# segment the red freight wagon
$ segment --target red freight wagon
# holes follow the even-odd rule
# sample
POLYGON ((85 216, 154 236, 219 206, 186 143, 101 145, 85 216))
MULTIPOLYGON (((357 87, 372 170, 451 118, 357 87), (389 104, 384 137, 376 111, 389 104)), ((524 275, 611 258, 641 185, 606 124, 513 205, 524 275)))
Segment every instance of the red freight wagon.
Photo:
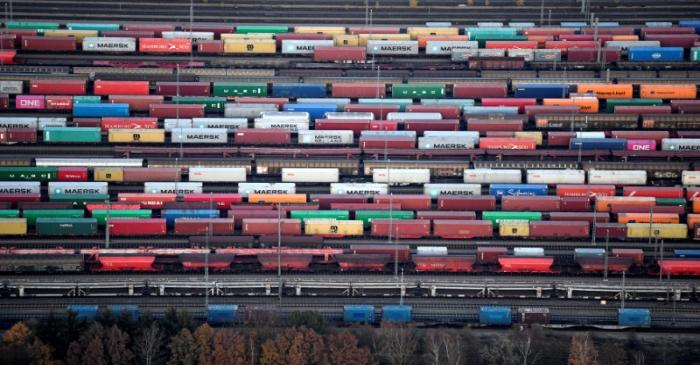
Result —
POLYGON ((37 143, 37 130, 32 128, 8 128, 6 134, 6 143, 10 144, 13 143, 37 143))
POLYGON ((340 120, 320 119, 316 119, 314 123, 314 129, 319 130, 352 130, 355 135, 359 135, 362 130, 370 130, 370 120, 340 120))
POLYGON ((495 41, 485 41, 485 49, 534 49, 538 48, 538 41, 495 41))
POLYGON ((625 240, 627 236, 627 228, 626 224, 618 223, 597 223, 595 229, 596 238, 600 238, 604 239, 608 238, 618 240, 625 240))
POLYGON ((508 254, 508 249, 505 247, 477 247, 477 260, 481 263, 494 263, 498 262, 498 257, 508 254))
POLYGON ((457 83, 453 85, 453 96, 456 98, 469 98, 473 99, 492 98, 506 98, 508 94, 508 85, 504 82, 487 82, 483 83, 457 83))
POLYGON ((258 262, 260 263, 262 271, 268 271, 277 270, 279 266, 283 270, 304 271, 309 271, 309 266, 313 258, 312 255, 300 254, 285 254, 280 257, 275 254, 261 254, 257 256, 258 262))
POLYGON ((415 138, 408 136, 361 136, 359 140, 360 147, 364 150, 371 149, 415 149, 415 138))
POLYGON ((531 221, 529 224, 529 237, 550 239, 559 238, 585 238, 590 237, 590 226, 589 222, 583 221, 531 221))
MULTIPOLYGON (((525 107, 525 113, 529 118, 538 114, 578 114, 580 111, 580 107, 576 106, 566 105, 529 105, 525 107)), ((561 133, 572 133, 570 132, 558 132, 561 133)), ((569 142, 567 140, 566 145, 568 146, 569 142)))
POLYGON ((218 209, 227 210, 231 208, 231 205, 241 203, 243 200, 242 195, 238 194, 226 193, 216 193, 212 194, 202 193, 195 193, 193 194, 186 194, 182 197, 184 202, 204 202, 208 203, 211 201, 218 209))
POLYGON ((195 270, 202 270, 206 267, 212 270, 223 271, 230 270, 231 265, 235 258, 235 255, 221 254, 217 253, 206 258, 204 254, 184 254, 178 255, 178 259, 182 265, 183 269, 192 271, 195 270))
POLYGON ((369 123, 369 130, 377 130, 390 131, 394 131, 398 130, 399 121, 391 120, 371 120, 369 123))
POLYGON ((430 105, 419 104, 415 105, 406 105, 406 112, 429 112, 440 113, 443 119, 459 119, 461 114, 460 106, 454 105, 430 105))
POLYGON ((164 97, 161 95, 109 95, 108 99, 110 103, 124 103, 129 104, 129 110, 134 111, 149 111, 149 106, 152 104, 162 104, 164 101, 164 97))
MULTIPOLYGON (((598 49, 594 48, 568 48, 567 60, 570 62, 598 62, 598 49)), ((621 51, 617 48, 600 48, 600 60, 607 63, 621 61, 621 51)))
MULTIPOLYGON (((0 194, 0 202, 39 202, 41 199, 41 193, 33 194, 0 194)), ((72 208, 72 203, 71 206, 72 208)))
POLYGON ((626 131, 618 130, 614 130, 610 132, 612 138, 636 139, 641 140, 654 140, 658 144, 660 144, 663 138, 669 138, 671 134, 667 131, 644 131, 634 130, 626 131))
POLYGON ((485 238, 493 237, 493 226, 491 221, 475 220, 443 219, 435 219, 433 222, 433 235, 445 239, 462 239, 485 238))
POLYGON ((539 211, 546 212, 559 211, 561 202, 559 196, 503 196, 501 200, 501 209, 505 211, 539 211))
POLYGON ((576 30, 572 28, 548 27, 550 28, 542 27, 535 28, 527 28, 522 30, 522 34, 527 36, 534 35, 560 36, 564 34, 575 34, 576 30))
POLYGON ((418 136, 422 136, 425 131, 457 131, 460 129, 459 123, 459 119, 445 119, 441 120, 408 120, 404 122, 404 130, 415 131, 418 136))
POLYGON ((393 262, 390 255, 386 254, 340 254, 334 256, 341 271, 350 271, 354 270, 365 271, 386 271, 388 263, 393 262))
POLYGON ((453 210, 476 211, 487 211, 496 209, 496 200, 495 196, 439 196, 437 200, 437 206, 438 210, 453 210))
POLYGON ((394 202, 393 204, 383 203, 384 204, 370 203, 330 203, 330 210, 346 210, 350 211, 365 210, 402 210, 401 204, 394 202))
MULTIPOLYGON (((623 213, 649 213, 650 209, 648 205, 613 205, 609 211, 614 214, 623 213)), ((656 213, 685 214, 685 207, 681 205, 674 205, 672 206, 653 206, 653 212, 656 213)))
POLYGON ((657 106, 614 106, 614 114, 672 114, 672 109, 670 105, 659 105, 657 106))
POLYGON ((123 182, 158 182, 160 181, 171 182, 181 181, 181 168, 157 167, 125 167, 122 169, 123 173, 123 182))
POLYGON ((430 210, 426 211, 416 211, 416 219, 441 220, 476 220, 476 213, 469 211, 439 211, 430 210))
POLYGON ((498 257, 498 262, 501 266, 500 271, 508 273, 514 272, 539 273, 550 273, 554 261, 554 257, 527 257, 505 256, 498 257))
POLYGON ((623 196, 641 196, 661 198, 666 198, 679 199, 683 198, 683 188, 679 186, 671 187, 664 187, 642 186, 623 186, 623 196))
POLYGON ((398 262, 409 262, 411 258, 411 253, 409 245, 381 244, 369 244, 367 245, 350 245, 350 251, 354 254, 364 254, 389 255, 393 261, 395 257, 398 262))
POLYGON ((615 185, 595 185, 573 184, 560 184, 556 186, 556 196, 572 196, 585 197, 608 196, 615 196, 615 185))
POLYGON ((467 123, 467 131, 477 131, 481 132, 492 131, 523 131, 523 120, 501 120, 479 119, 468 119, 466 125, 467 123))
POLYGON ((84 167, 58 167, 58 181, 88 181, 88 169, 84 167))
POLYGON ((210 92, 210 82, 157 82, 156 85, 156 94, 168 96, 209 96, 210 92))
POLYGON ((313 194, 308 198, 311 202, 319 205, 321 210, 325 210, 332 209, 330 205, 336 203, 351 204, 359 204, 368 202, 368 196, 352 195, 321 194, 313 194))
POLYGON ((348 34, 354 35, 365 34, 396 34, 401 33, 401 29, 398 27, 369 26, 368 26, 358 26, 354 27, 348 27, 348 34))
POLYGON ((479 149, 495 149, 518 150, 536 150, 536 142, 534 139, 526 138, 502 138, 486 137, 480 139, 479 144, 479 149))
POLYGON ((642 265, 644 261, 644 251, 641 249, 632 249, 618 248, 614 248, 610 251, 612 251, 612 256, 615 257, 630 258, 635 265, 642 265))
POLYGON ((116 255, 99 255, 96 259, 99 264, 99 268, 95 269, 95 271, 113 272, 130 271, 155 271, 153 264, 156 258, 155 256, 143 255, 116 255))
POLYGON ((158 118, 140 117, 104 117, 101 121, 100 126, 103 132, 112 129, 158 129, 158 118))
POLYGON ((374 114, 374 119, 385 120, 388 114, 392 112, 399 112, 400 106, 396 104, 346 104, 343 111, 350 112, 370 112, 374 114))
POLYGON ((149 95, 149 81, 112 81, 96 80, 94 83, 94 95, 149 95))
POLYGON ((288 235, 293 236, 302 234, 301 223, 301 219, 281 219, 278 223, 278 219, 246 218, 242 222, 242 233, 245 235, 267 235, 278 234, 278 228, 282 235, 288 235))
POLYGON ((615 273, 628 272, 633 264, 632 258, 624 257, 607 257, 609 258, 601 257, 586 256, 582 257, 577 257, 576 261, 581 267, 583 273, 599 273, 606 270, 606 263, 608 272, 615 273))
POLYGON ((280 49, 284 40, 327 40, 330 36, 326 34, 308 33, 282 33, 275 35, 276 45, 280 49))
POLYGON ((279 110, 285 104, 289 103, 289 98, 279 98, 257 97, 234 97, 233 99, 236 103, 241 104, 275 104, 279 110))
POLYGON ((610 215, 606 212, 602 213, 588 212, 550 212, 548 215, 550 221, 585 221, 591 223, 594 221, 597 223, 606 223, 610 221, 610 215))
POLYGON ((288 129, 266 129, 242 128, 236 130, 234 140, 235 144, 246 145, 285 145, 291 143, 291 131, 288 129))
POLYGON ((673 275, 700 276, 700 260, 694 259, 669 258, 659 262, 660 270, 663 275, 673 275))
POLYGON ((254 210, 250 209, 242 210, 241 206, 237 206, 233 205, 227 214, 227 217, 234 219, 235 227, 238 228, 242 227, 243 219, 276 219, 281 216, 282 218, 286 218, 286 214, 281 215, 275 210, 254 210))
POLYGON ((602 34, 609 35, 635 35, 636 29, 633 27, 599 27, 595 28, 591 27, 587 27, 585 28, 581 28, 581 34, 595 34, 604 35, 602 34))
POLYGON ((390 195, 392 196, 382 195, 375 195, 373 199, 374 203, 383 204, 399 203, 402 209, 415 211, 418 210, 428 210, 432 208, 432 204, 431 197, 427 195, 403 194, 390 195))
POLYGON ((192 43, 190 39, 174 38, 176 39, 154 38, 139 38, 139 52, 146 53, 189 53, 192 49, 192 43))
POLYGON ((654 34, 663 34, 667 35, 672 34, 694 34, 696 30, 692 27, 642 27, 640 32, 647 40, 646 36, 654 34))
POLYGON ((332 89, 331 93, 332 97, 341 98, 383 98, 386 94, 386 85, 382 83, 333 83, 331 87, 332 89))
POLYGON ((77 51, 76 38, 74 37, 54 37, 32 36, 23 36, 21 42, 23 50, 38 51, 62 52, 69 51, 77 51))
MULTIPOLYGON (((567 149, 570 144, 570 140, 576 136, 575 132, 547 132, 547 146, 567 146, 567 149)), ((573 108, 579 109, 577 106, 573 108)))
POLYGON ((430 236, 431 224, 429 220, 417 220, 413 219, 405 220, 373 219, 371 226, 371 237, 388 237, 391 228, 391 235, 393 238, 406 239, 417 239, 430 236))
POLYGON ((315 47, 313 55, 313 60, 316 62, 363 62, 367 59, 366 47, 315 47))
POLYGON ((699 37, 697 34, 648 34, 643 38, 646 40, 655 41, 659 41, 662 47, 679 47, 688 48, 693 47, 695 42, 698 41, 699 37))
POLYGON ((110 230, 110 235, 119 236, 134 236, 157 235, 166 235, 166 220, 162 218, 132 219, 134 218, 109 218, 107 220, 110 230))
POLYGON ((47 94, 64 95, 84 95, 86 92, 86 84, 84 80, 31 80, 29 87, 30 94, 38 94, 43 95, 47 94))
POLYGON ((222 40, 200 40, 196 42, 196 44, 198 53, 213 54, 220 54, 224 52, 224 44, 222 40))
POLYGON ((415 265, 415 270, 418 272, 471 272, 475 261, 475 256, 456 256, 452 255, 448 256, 422 256, 414 256, 413 261, 415 265))
POLYGON ((155 38, 155 31, 132 31, 134 30, 128 31, 123 30, 121 31, 105 31, 101 32, 103 37, 115 37, 138 38, 155 38))
POLYGON ((205 104, 151 104, 149 107, 149 116, 160 118, 191 118, 204 117, 205 113, 205 104))
POLYGON ((17 35, 13 34, 0 34, 0 47, 3 49, 13 49, 17 47, 17 35))
POLYGON ((482 98, 481 105, 484 106, 505 106, 518 107, 518 113, 524 113, 525 106, 530 105, 537 105, 537 99, 533 98, 482 98))
POLYGON ((567 50, 575 48, 596 48, 600 47, 600 42, 590 41, 546 41, 545 44, 545 48, 550 49, 560 49, 562 56, 567 55, 567 50))
POLYGON ((125 31, 143 31, 154 32, 158 38, 162 36, 162 32, 173 31, 175 30, 175 25, 171 24, 166 24, 144 23, 139 23, 137 24, 122 24, 122 29, 125 31))
POLYGON ((73 104, 73 96, 60 96, 48 95, 45 99, 46 109, 51 110, 72 110, 73 104))
POLYGON ((590 198, 586 197, 564 196, 560 198, 560 210, 564 212, 587 212, 591 210, 591 203, 590 198))
POLYGON ((234 220, 226 218, 211 218, 207 219, 189 218, 176 218, 174 225, 174 233, 177 235, 205 235, 209 234, 216 235, 232 235, 234 232, 234 220), (211 228, 211 234, 210 231, 210 226, 211 228))
POLYGON ((140 193, 119 193, 117 200, 121 202, 135 202, 141 204, 142 208, 149 209, 162 209, 165 202, 174 202, 178 199, 176 194, 162 194, 140 193))

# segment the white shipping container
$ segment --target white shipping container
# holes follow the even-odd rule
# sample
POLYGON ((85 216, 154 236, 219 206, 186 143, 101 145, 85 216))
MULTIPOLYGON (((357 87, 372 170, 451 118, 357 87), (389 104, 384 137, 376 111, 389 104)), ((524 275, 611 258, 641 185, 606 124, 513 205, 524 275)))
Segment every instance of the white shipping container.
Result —
POLYGON ((378 183, 401 184, 424 184, 430 182, 430 169, 403 169, 392 168, 388 169, 372 169, 373 182, 378 183))
POLYGON ((352 102, 350 98, 297 98, 296 101, 297 104, 302 104, 306 103, 315 104, 335 104, 339 109, 352 102))
POLYGON ((645 26, 650 27, 672 27, 674 23, 670 22, 658 21, 647 21, 649 22, 645 22, 645 26))
POLYGON ((502 22, 477 22, 477 26, 480 28, 502 28, 504 25, 504 23, 502 22))
POLYGON ((339 181, 339 168, 282 168, 281 174, 283 182, 306 183, 334 183, 339 181))
POLYGON ((447 247, 443 246, 416 246, 416 255, 423 256, 448 256, 448 251, 447 247))
POLYGON ((196 182, 246 182, 246 168, 242 167, 189 167, 188 180, 196 182))
POLYGON ((458 137, 468 141, 474 145, 477 145, 479 142, 479 132, 473 131, 424 131, 424 137, 458 137))
POLYGON ((229 132, 233 132, 237 129, 242 128, 247 128, 248 124, 247 118, 192 118, 192 128, 224 128, 229 132))
POLYGON ((63 117, 42 117, 38 118, 38 128, 39 130, 43 130, 47 127, 66 127, 67 125, 67 118, 63 117))
POLYGON ((505 49, 479 49, 478 52, 478 57, 505 57, 505 49))
POLYGON ((228 139, 227 129, 219 128, 176 128, 171 130, 171 143, 218 144, 222 144, 227 143, 228 139))
POLYGON ((313 54, 316 47, 331 47, 335 45, 333 40, 290 40, 283 40, 281 48, 283 54, 313 54))
POLYGON ((143 159, 127 158, 49 158, 35 158, 35 165, 45 167, 45 166, 54 167, 143 167, 143 159))
POLYGON ((179 118, 181 119, 169 118, 165 118, 163 124, 164 122, 164 127, 165 131, 172 131, 173 129, 180 128, 192 128, 193 124, 192 119, 187 119, 179 118))
POLYGON ((128 37, 84 37, 82 43, 82 50, 86 52, 111 52, 109 53, 122 52, 127 53, 136 51, 136 39, 128 37))
POLYGON ((22 94, 23 92, 23 81, 5 80, 1 80, 0 83, 0 93, 7 94, 22 94))
POLYGON ((645 170, 596 170, 592 169, 588 171, 588 184, 604 184, 627 185, 646 185, 647 181, 647 174, 645 170))
POLYGON ((632 47, 661 47, 660 41, 641 40, 643 41, 609 41, 605 42, 605 47, 614 48, 620 48, 624 50, 628 49, 632 47))
POLYGON ((452 105, 461 107, 468 106, 473 106, 475 103, 474 99, 454 99, 450 98, 448 99, 421 99, 420 102, 421 105, 452 105))
POLYGON ((373 130, 362 130, 360 134, 361 137, 368 136, 394 136, 409 137, 416 138, 416 131, 395 131, 373 130))
POLYGON ((331 119, 336 120, 334 119, 353 120, 373 120, 375 115, 371 112, 328 112, 324 114, 326 119, 331 119))
POLYGON ((203 186, 202 182, 144 182, 144 193, 161 194, 163 193, 168 194, 188 194, 203 193, 203 186))
POLYGON ((441 113, 425 112, 391 112, 387 114, 387 120, 396 120, 400 121, 413 120, 441 120, 442 117, 441 113))
POLYGON ((517 184, 522 182, 522 172, 518 169, 496 169, 479 168, 475 169, 464 169, 464 182, 467 183, 483 184, 500 183, 513 183, 517 184))
POLYGON ((508 25, 509 28, 522 29, 529 28, 533 28, 536 26, 534 22, 509 22, 508 25))
POLYGON ((474 49, 478 48, 478 41, 438 41, 430 40, 426 42, 425 51, 427 55, 451 55, 454 50, 469 49, 474 49))
POLYGON ((474 143, 470 140, 462 138, 458 136, 443 136, 441 137, 418 137, 418 149, 423 149, 427 150, 440 149, 444 150, 457 149, 474 149, 474 143))
POLYGON ((527 170, 526 175, 527 183, 532 184, 585 184, 585 170, 565 169, 535 169, 533 170, 527 170))
POLYGON ((295 132, 302 130, 309 130, 309 121, 291 120, 286 121, 277 119, 266 119, 256 118, 254 121, 254 128, 269 129, 288 129, 295 132))
POLYGON ((685 186, 696 186, 700 185, 700 171, 693 171, 686 170, 682 171, 682 185, 685 186))
POLYGON ((295 187, 296 187, 295 183, 238 183, 238 193, 245 197, 251 194, 295 194, 296 190, 295 187))
POLYGON ((388 194, 388 184, 370 183, 330 183, 330 194, 349 195, 384 195, 388 194))
POLYGON ((0 128, 27 128, 36 129, 38 125, 38 117, 0 117, 0 128))
POLYGON ((476 49, 465 49, 461 48, 459 49, 453 49, 451 53, 451 61, 456 62, 463 62, 468 61, 470 57, 477 57, 480 50, 476 49))
POLYGON ((275 111, 279 110, 276 104, 238 104, 228 103, 225 105, 224 116, 228 118, 245 118, 249 119, 256 118, 260 117, 263 112, 275 111))
POLYGON ((259 119, 269 120, 286 121, 310 121, 310 116, 308 112, 283 111, 264 111, 259 119))
POLYGON ((481 196, 482 188, 481 184, 424 184, 423 189, 423 195, 429 195, 432 197, 436 197, 444 195, 451 196, 481 196))
POLYGON ((576 132, 576 137, 574 138, 598 138, 602 139, 606 138, 605 132, 576 132))
POLYGON ((417 41, 401 41, 379 40, 368 40, 366 47, 368 54, 383 55, 417 55, 419 52, 419 46, 417 41))
POLYGON ((55 182, 53 181, 48 183, 48 190, 49 196, 62 195, 85 195, 104 194, 108 194, 108 182, 55 182))
POLYGON ((507 52, 508 57, 523 57, 524 61, 530 62, 534 60, 534 50, 532 49, 508 49, 507 52))
POLYGON ((194 32, 186 31, 166 31, 162 33, 162 38, 167 39, 190 39, 194 41, 201 40, 214 40, 214 32, 210 32, 192 31, 194 32))
POLYGON ((662 150, 667 151, 700 151, 700 138, 663 138, 662 141, 662 150))
POLYGON ((513 247, 513 252, 514 256, 522 256, 539 257, 544 256, 545 252, 544 253, 544 248, 536 247, 515 247, 514 249, 513 247))
POLYGON ((307 144, 314 145, 319 144, 348 145, 354 143, 353 135, 353 131, 349 130, 303 130, 298 132, 298 144, 307 144))
POLYGON ((2 181, 0 184, 0 194, 41 194, 41 182, 35 181, 2 181))

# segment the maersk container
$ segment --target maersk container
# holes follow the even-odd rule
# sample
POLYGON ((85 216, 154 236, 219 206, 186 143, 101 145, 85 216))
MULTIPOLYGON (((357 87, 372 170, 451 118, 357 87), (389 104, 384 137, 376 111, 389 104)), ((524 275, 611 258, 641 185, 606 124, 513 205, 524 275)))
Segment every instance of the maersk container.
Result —
POLYGON ((345 305, 343 311, 343 318, 344 322, 375 322, 375 310, 374 306, 370 305, 345 305))
POLYGON ((202 193, 202 182, 144 182, 144 193, 159 194, 176 194, 181 195, 183 194, 202 193))
POLYGON ((286 39, 282 41, 281 50, 281 54, 313 54, 316 47, 334 47, 334 40, 298 40, 286 39))
POLYGON ((161 211, 161 217, 166 219, 166 224, 169 226, 174 226, 175 219, 182 218, 219 218, 219 210, 217 209, 190 210, 172 209, 166 209, 161 211))
POLYGON ((97 316, 99 310, 98 305, 66 305, 66 311, 69 312, 74 313, 76 319, 95 319, 97 316))
POLYGON ((86 103, 88 104, 80 103, 76 103, 74 98, 73 113, 73 117, 129 117, 129 104, 123 103, 86 103))
POLYGON ((544 184, 491 184, 489 188, 489 195, 493 195, 500 199, 503 196, 543 196, 548 194, 548 187, 544 184))
POLYGON ((483 325, 506 326, 510 326, 512 323, 512 312, 510 307, 492 306, 481 306, 479 312, 479 323, 483 325))
POLYGON ((666 62, 671 61, 684 61, 684 48, 680 47, 630 47, 628 51, 628 57, 630 61, 639 61, 643 62, 656 61, 662 61, 666 62))
POLYGON ((124 315, 128 315, 132 320, 139 320, 140 314, 139 306, 134 304, 113 304, 107 306, 107 310, 116 318, 120 318, 124 315))
POLYGON ((517 220, 534 221, 538 221, 542 220, 542 212, 528 212, 506 211, 484 211, 482 214, 482 219, 487 221, 491 221, 495 229, 499 227, 499 222, 504 220, 508 221, 517 220))
POLYGON ((308 113, 310 120, 320 119, 325 117, 326 113, 339 111, 337 105, 333 104, 323 104, 301 103, 297 103, 293 104, 285 104, 283 107, 283 111, 294 112, 304 112, 308 113))
POLYGON ((272 96, 275 97, 300 98, 321 98, 327 96, 326 86, 322 84, 282 83, 274 83, 272 86, 272 96))
POLYGON ((477 196, 481 195, 482 187, 481 189, 481 184, 424 184, 423 189, 423 194, 436 198, 440 196, 477 196))
POLYGON ((216 129, 223 128, 229 132, 233 132, 237 129, 242 128, 248 128, 248 122, 247 118, 192 118, 192 128, 212 128, 216 129))
POLYGON ((84 236, 95 235, 97 232, 97 220, 94 218, 36 218, 36 231, 37 235, 64 236, 84 236))
POLYGON ((148 209, 112 209, 108 210, 104 209, 97 209, 92 211, 91 216, 96 219, 98 224, 103 225, 105 224, 107 218, 111 219, 120 218, 134 218, 139 219, 152 218, 152 210, 148 209))
POLYGON ((238 186, 238 193, 245 197, 251 194, 295 194, 296 192, 295 188, 297 184, 293 183, 239 183, 238 186))
POLYGON ((393 168, 391 169, 373 169, 372 174, 374 184, 375 183, 404 184, 421 184, 430 183, 430 169, 397 169, 393 168))
POLYGON ((350 145, 354 142, 352 130, 302 130, 298 132, 298 144, 319 145, 350 145))
POLYGON ((227 103, 224 110, 224 116, 228 118, 245 118, 250 119, 259 117, 264 112, 277 111, 279 107, 275 104, 237 104, 227 103))
POLYGON ((445 84, 421 83, 411 83, 407 84, 392 84, 392 97, 397 98, 404 98, 408 97, 413 98, 421 98, 425 97, 436 98, 441 98, 445 97, 445 84))
POLYGON ((43 130, 43 141, 49 143, 100 143, 102 137, 100 128, 76 127, 49 127, 43 130))
POLYGON ((498 169, 479 168, 475 169, 465 169, 463 173, 463 179, 464 183, 490 184, 494 183, 517 184, 522 183, 522 173, 520 169, 498 169))
POLYGON ((426 55, 451 55, 454 50, 473 49, 478 48, 478 42, 474 41, 436 41, 427 40, 425 48, 426 55))
MULTIPOLYGON (((0 181, 0 195, 18 195, 37 194, 41 194, 41 182, 39 181, 0 181)), ((0 169, 0 178, 5 179, 6 176, 14 177, 11 175, 6 175, 6 172, 0 169)), ((48 168, 51 173, 57 174, 57 169, 53 168, 48 168)), ((16 170, 15 174, 23 174, 16 170)), ((28 180, 34 179, 27 175, 28 180)), ((7 168, 9 173, 11 168, 7 168)), ((31 169, 37 169, 36 167, 31 169)))
POLYGON ((108 182, 48 182, 48 193, 49 197, 56 195, 69 195, 102 194, 108 194, 108 182))
POLYGON ((331 183, 330 188, 330 194, 347 195, 360 195, 369 196, 380 195, 384 195, 388 194, 388 184, 372 183, 331 183))
POLYGON ((301 183, 311 183, 315 184, 320 183, 336 183, 339 179, 339 168, 281 168, 281 178, 282 182, 301 183))
POLYGON ((475 131, 425 131, 423 134, 424 137, 435 138, 453 137, 457 137, 474 145, 478 144, 479 140, 479 132, 475 131))
POLYGON ((382 308, 382 321, 403 322, 410 322, 412 319, 412 306, 408 305, 384 305, 382 308))
POLYGON ((569 95, 570 84, 559 84, 537 83, 532 84, 518 84, 514 91, 514 97, 519 98, 535 98, 539 99, 550 98, 567 98, 569 95))
POLYGON ((263 97, 268 95, 268 87, 267 83, 250 83, 228 82, 213 82, 213 94, 211 95, 224 97, 231 96, 252 96, 263 97))
POLYGON ((649 309, 633 308, 619 308, 618 311, 618 325, 628 327, 638 327, 647 328, 651 327, 651 314, 649 309))
POLYGON ((82 43, 82 50, 86 52, 98 52, 121 53, 128 53, 136 51, 136 38, 118 37, 84 37, 82 43))
POLYGON ((700 138, 663 138, 662 141, 662 150, 667 151, 700 151, 700 138))
POLYGON ((443 150, 466 149, 474 149, 474 143, 470 140, 466 140, 462 137, 456 136, 432 137, 424 137, 418 137, 418 149, 427 150, 432 150, 439 149, 443 150))
POLYGON ((236 319, 238 309, 238 305, 216 304, 210 304, 207 308, 207 323, 215 325, 220 325, 229 324, 233 323, 236 319))
POLYGON ((227 129, 217 128, 175 128, 171 130, 171 142, 174 143, 197 144, 224 144, 228 142, 228 138, 227 129))
POLYGON ((368 40, 366 47, 368 55, 418 55, 419 51, 419 46, 418 41, 403 41, 381 40, 368 40))
POLYGON ((569 146, 571 150, 626 150, 627 144, 627 139, 617 138, 571 138, 569 146))
POLYGON ((309 130, 309 120, 285 120, 277 118, 272 119, 258 118, 254 118, 254 128, 259 129, 288 129, 292 132, 297 132, 303 130, 309 130))

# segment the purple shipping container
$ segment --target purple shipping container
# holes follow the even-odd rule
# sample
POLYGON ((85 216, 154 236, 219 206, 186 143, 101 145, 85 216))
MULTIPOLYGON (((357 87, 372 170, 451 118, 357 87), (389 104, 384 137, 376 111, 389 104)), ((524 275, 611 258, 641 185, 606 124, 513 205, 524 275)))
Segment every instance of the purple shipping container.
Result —
POLYGON ((41 95, 17 95, 15 105, 16 109, 45 109, 45 96, 41 95))
POLYGON ((656 142, 653 140, 627 139, 627 150, 634 151, 652 151, 656 150, 656 142))

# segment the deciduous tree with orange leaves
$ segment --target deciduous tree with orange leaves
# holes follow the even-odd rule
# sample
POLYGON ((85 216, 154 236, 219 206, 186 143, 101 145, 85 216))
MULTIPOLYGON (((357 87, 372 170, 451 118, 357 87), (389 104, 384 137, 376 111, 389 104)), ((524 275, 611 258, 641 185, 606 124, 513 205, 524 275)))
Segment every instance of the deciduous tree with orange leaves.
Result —
POLYGON ((319 334, 312 330, 305 327, 294 327, 286 330, 281 334, 270 340, 265 341, 262 345, 260 360, 260 365, 321 365, 325 364, 325 351, 323 339, 319 334))

